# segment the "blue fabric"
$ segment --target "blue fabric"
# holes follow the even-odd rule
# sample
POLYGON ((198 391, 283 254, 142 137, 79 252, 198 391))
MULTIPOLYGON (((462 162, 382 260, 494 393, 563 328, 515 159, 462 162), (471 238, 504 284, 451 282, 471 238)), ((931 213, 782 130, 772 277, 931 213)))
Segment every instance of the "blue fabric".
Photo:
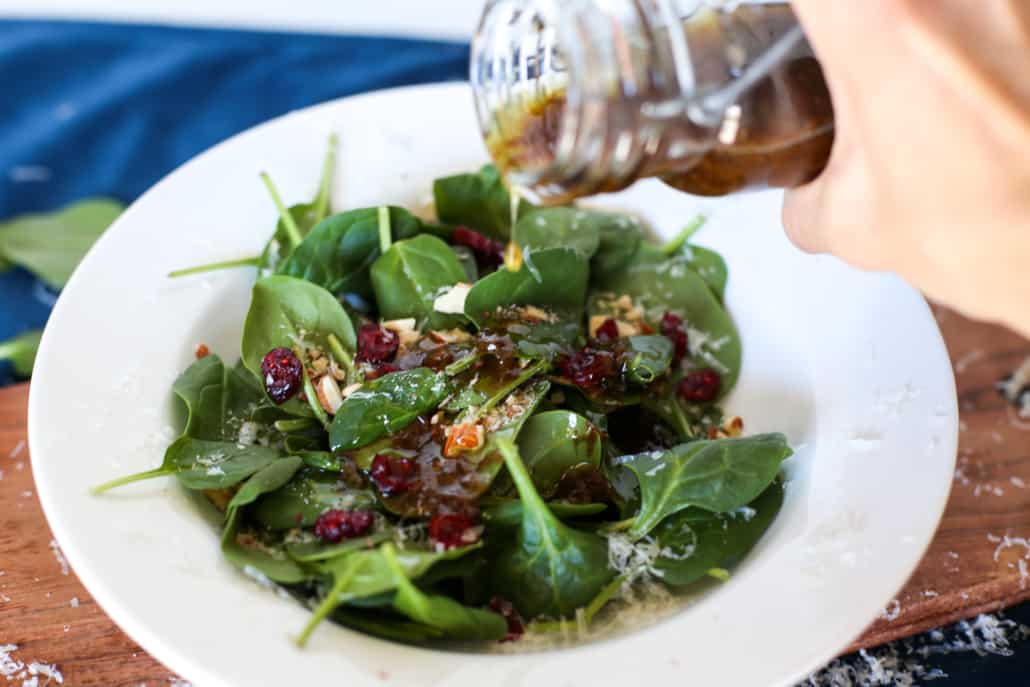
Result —
MULTIPOLYGON (((49 211, 87 196, 108 195, 129 203, 168 172, 206 148, 246 128, 291 110, 350 94, 392 86, 465 78, 468 47, 460 44, 365 37, 350 37, 30 21, 0 21, 0 84, 4 85, 0 113, 0 219, 27 212, 49 211)), ((22 270, 0 274, 0 340, 45 323, 54 296, 22 270)), ((929 660, 953 676, 933 685, 1027 685, 1030 647, 1010 658, 957 655, 929 660)), ((1030 605, 1013 610, 1011 617, 1030 624, 1030 605)), ((10 371, 0 365, 0 385, 11 381, 10 371)))
MULTIPOLYGON (((107 195, 129 203, 166 174, 200 152, 242 130, 289 111, 350 94, 394 86, 466 78, 469 46, 463 44, 397 39, 32 21, 0 21, 0 83, 4 86, 0 112, 0 219, 27 212, 48 211, 87 196, 107 195)), ((21 270, 0 275, 0 341, 46 322, 51 297, 21 270)), ((0 363, 0 385, 11 381, 9 367, 0 363)))

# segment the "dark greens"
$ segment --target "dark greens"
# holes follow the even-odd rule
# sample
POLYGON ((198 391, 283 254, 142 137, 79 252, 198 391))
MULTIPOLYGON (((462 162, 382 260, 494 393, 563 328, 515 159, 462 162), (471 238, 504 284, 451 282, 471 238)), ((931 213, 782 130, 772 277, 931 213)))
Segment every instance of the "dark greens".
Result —
MULTIPOLYGON (((540 633, 591 622, 607 604, 654 588, 655 581, 680 592, 707 578, 724 579, 770 526, 783 501, 782 464, 792 453, 782 434, 743 436, 740 419, 726 417, 715 402, 733 389, 741 365, 741 340, 724 304, 727 269, 720 255, 689 242, 698 220, 666 246, 651 245, 640 222, 625 216, 568 207, 538 208, 512 200, 495 168, 436 180, 434 193, 440 224, 423 221, 400 207, 376 206, 328 214, 333 153, 331 146, 316 199, 287 208, 267 176, 264 180, 281 214, 272 240, 260 257, 187 271, 250 263, 261 267, 245 323, 239 364, 229 367, 215 354, 193 361, 172 385, 183 427, 158 468, 103 484, 96 491, 168 475, 224 513, 221 552, 240 571, 314 609, 298 641, 303 644, 324 619, 390 640, 422 644, 517 639, 525 628, 540 633), (510 269, 501 264, 498 239, 509 240, 510 269), (714 379, 703 395, 696 385, 714 379)), ((29 346, 14 344, 0 353, 26 367, 29 346)))

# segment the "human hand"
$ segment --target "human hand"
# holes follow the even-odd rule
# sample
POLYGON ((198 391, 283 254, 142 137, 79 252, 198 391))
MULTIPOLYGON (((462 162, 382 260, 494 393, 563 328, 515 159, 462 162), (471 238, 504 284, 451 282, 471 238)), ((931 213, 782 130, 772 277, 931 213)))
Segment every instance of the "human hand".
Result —
POLYGON ((838 130, 828 169, 813 183, 787 193, 783 219, 791 240, 807 251, 832 253, 864 269, 895 271, 930 296, 972 316, 1000 321, 1030 336, 1030 0, 860 0, 793 0, 793 4, 825 69, 834 102, 838 130))

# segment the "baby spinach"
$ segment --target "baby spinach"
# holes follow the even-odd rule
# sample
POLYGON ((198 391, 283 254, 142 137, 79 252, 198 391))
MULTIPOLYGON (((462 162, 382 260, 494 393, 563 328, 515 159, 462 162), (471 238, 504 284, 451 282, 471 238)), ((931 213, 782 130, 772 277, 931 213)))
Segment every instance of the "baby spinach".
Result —
POLYGON ((598 223, 599 245, 590 262, 590 272, 592 281, 602 283, 616 275, 633 261, 644 240, 644 232, 639 221, 635 218, 621 215, 605 215, 608 221, 598 223))
POLYGON ((10 361, 15 373, 20 376, 27 377, 31 375, 42 334, 42 330, 30 330, 0 344, 0 361, 10 361))
MULTIPOLYGON (((331 216, 319 223, 296 249, 276 269, 276 273, 305 280, 322 287, 334 294, 353 293, 367 299, 374 295, 369 271, 381 253, 379 229, 379 208, 372 207, 352 210, 331 216)), ((389 215, 392 240, 411 238, 420 232, 422 225, 416 217, 403 208, 389 207, 389 215)))
POLYGON ((574 614, 576 609, 590 602, 615 574, 609 567, 606 541, 595 534, 572 529, 556 518, 538 494, 514 444, 502 439, 497 442, 507 467, 516 485, 523 507, 523 519, 514 540, 502 543, 495 552, 491 567, 491 581, 497 592, 508 597, 525 618, 534 618, 541 616, 564 617, 574 614))
MULTIPOLYGON (((522 502, 517 499, 493 501, 490 505, 484 504, 483 517, 484 521, 491 527, 507 528, 520 526, 524 516, 524 508, 522 502)), ((604 512, 608 506, 603 503, 571 503, 560 501, 553 501, 546 504, 554 516, 562 520, 590 517, 604 512)))
POLYGON ((436 628, 405 620, 373 610, 358 610, 351 608, 337 608, 332 614, 332 619, 349 628, 355 629, 373 636, 395 641, 419 644, 443 637, 444 633, 436 628))
POLYGON ((722 375, 721 393, 725 396, 734 386, 740 370, 742 354, 740 337, 735 325, 707 284, 692 268, 687 260, 680 254, 666 259, 658 249, 639 250, 633 262, 622 271, 595 285, 591 308, 592 313, 604 313, 597 305, 612 296, 629 295, 642 308, 646 320, 656 331, 664 314, 671 312, 683 318, 690 328, 691 363, 697 367, 712 367, 722 375))
POLYGON ((479 280, 468 293, 465 304, 465 315, 481 327, 498 308, 519 305, 535 305, 539 307, 550 307, 565 313, 580 312, 584 305, 589 274, 588 261, 573 250, 562 248, 554 248, 535 252, 525 257, 525 262, 519 271, 499 270, 479 280))
MULTIPOLYGON (((303 280, 285 276, 271 276, 259 280, 254 286, 251 304, 244 326, 242 348, 244 365, 260 380, 262 360, 268 352, 277 347, 291 348, 303 342, 316 346, 327 353, 332 350, 328 337, 333 336, 349 351, 355 351, 356 337, 352 323, 338 300, 325 289, 303 280)), ((294 415, 310 415, 310 410, 295 397, 282 406, 283 410, 294 415)))
POLYGON ((524 257, 539 251, 556 248, 568 248, 586 260, 590 260, 598 250, 600 239, 600 226, 610 224, 612 216, 568 207, 542 208, 520 218, 513 233, 513 238, 523 250, 524 257))
MULTIPOLYGON (((437 215, 440 221, 451 224, 464 225, 495 238, 508 239, 511 232, 511 197, 497 169, 492 165, 486 165, 476 173, 460 174, 434 180, 433 191, 437 215)), ((518 211, 519 218, 533 211, 534 206, 525 201, 520 201, 518 211)))
POLYGON ((450 247, 461 265, 465 273, 464 282, 473 283, 479 279, 479 270, 475 255, 469 247, 459 245, 450 247))
POLYGON ((329 431, 331 448, 336 452, 360 448, 408 426, 418 415, 434 410, 451 392, 450 379, 443 373, 438 373, 426 368, 415 368, 410 370, 388 374, 367 384, 347 397, 335 416, 329 431))
POLYGON ((652 383, 662 376, 668 373, 672 362, 673 348, 671 340, 664 336, 634 336, 627 339, 627 360, 624 377, 628 383, 646 386, 652 383))
POLYGON ((576 318, 566 318, 562 317, 553 322, 549 321, 518 323, 508 324, 507 331, 521 357, 527 358, 552 360, 575 346, 583 331, 582 323, 576 318))
POLYGON ((793 454, 783 434, 763 434, 749 437, 698 441, 680 445, 667 451, 655 451, 623 457, 618 461, 623 467, 632 471, 639 482, 642 505, 629 530, 631 536, 638 539, 648 534, 666 517, 692 506, 716 513, 728 512, 746 505, 768 487, 778 474, 781 463, 793 454))
POLYGON ((705 247, 691 244, 686 244, 681 250, 680 254, 690 268, 704 280, 719 301, 723 303, 728 277, 728 269, 724 259, 719 253, 705 247))
POLYGON ((396 610, 417 622, 441 630, 445 636, 456 639, 475 640, 499 640, 507 634, 507 622, 497 613, 464 606, 446 596, 425 594, 409 580, 392 544, 387 543, 382 546, 380 551, 392 575, 397 589, 392 603, 396 610))
POLYGON ((784 493, 782 482, 776 481, 744 508, 728 513, 714 513, 698 508, 688 508, 665 519, 653 530, 652 535, 665 554, 656 559, 653 567, 660 573, 663 583, 673 587, 683 587, 705 577, 712 569, 729 569, 745 556, 769 527, 782 505, 784 493))
POLYGON ((272 530, 284 530, 296 527, 310 527, 324 511, 331 509, 371 508, 375 503, 375 497, 367 491, 350 487, 341 477, 340 472, 330 472, 304 467, 299 470, 290 481, 280 488, 261 497, 252 507, 251 512, 256 521, 272 530))
POLYGON ((371 277, 376 299, 381 316, 385 319, 399 319, 411 317, 431 329, 448 329, 461 324, 462 317, 435 312, 434 301, 446 289, 465 279, 465 270, 450 247, 440 239, 426 233, 413 238, 393 243, 389 249, 375 261, 371 268, 371 277))
POLYGON ((361 537, 344 540, 338 543, 326 543, 316 539, 289 543, 286 547, 287 554, 296 561, 304 563, 313 563, 337 558, 349 552, 373 548, 379 544, 393 539, 397 533, 395 528, 388 526, 361 537))
POLYGON ((222 540, 223 555, 234 565, 242 570, 257 570, 271 580, 282 583, 297 583, 305 581, 309 576, 299 565, 284 554, 282 550, 264 546, 243 546, 237 538, 241 510, 255 501, 262 495, 274 492, 290 480, 302 464, 301 458, 287 457, 272 463, 250 477, 235 494, 228 506, 222 540))
POLYGON ((53 213, 22 215, 0 224, 0 263, 19 266, 33 273, 52 289, 58 290, 64 287, 72 273, 95 242, 125 209, 121 203, 108 199, 98 198, 79 201, 53 213))
POLYGON ((555 410, 538 414, 530 418, 519 433, 517 443, 522 460, 532 479, 534 486, 542 496, 547 497, 554 493, 563 474, 572 467, 587 464, 599 467, 602 453, 602 439, 599 430, 583 416, 564 410, 555 410))
POLYGON ((242 446, 234 442, 210 441, 183 436, 173 443, 166 451, 162 465, 156 469, 120 478, 96 487, 93 492, 98 494, 113 488, 148 479, 174 475, 187 488, 193 490, 217 490, 232 487, 281 457, 280 452, 275 448, 256 446, 242 446))
MULTIPOLYGON (((396 589, 395 577, 380 548, 348 552, 336 558, 315 565, 318 572, 332 580, 329 590, 319 606, 315 609, 309 622, 298 639, 298 644, 303 646, 315 628, 341 604, 373 596, 396 589)), ((442 551, 408 548, 396 552, 396 559, 407 580, 418 579, 438 562, 456 559, 466 555, 481 545, 476 545, 442 551)))

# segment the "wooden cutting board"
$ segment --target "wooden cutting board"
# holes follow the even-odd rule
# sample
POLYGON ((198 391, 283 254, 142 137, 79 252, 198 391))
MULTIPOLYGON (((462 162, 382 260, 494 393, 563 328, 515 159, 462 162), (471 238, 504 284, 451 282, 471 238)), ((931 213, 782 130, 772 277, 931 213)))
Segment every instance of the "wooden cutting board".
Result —
MULTIPOLYGON (((958 382, 962 427, 958 470, 947 510, 932 547, 906 587, 852 648, 869 647, 1030 598, 1030 578, 1019 573, 1030 561, 1030 489, 1030 421, 1020 428, 993 385, 1020 365, 1030 353, 1030 343, 1000 328, 971 322, 947 309, 934 309, 949 347, 958 382)), ((0 646, 13 644, 19 648, 9 654, 18 661, 55 665, 63 674, 64 684, 79 687, 126 687, 182 685, 171 672, 149 656, 110 621, 59 556, 35 494, 25 430, 27 385, 0 390, 0 633, 0 646)))

